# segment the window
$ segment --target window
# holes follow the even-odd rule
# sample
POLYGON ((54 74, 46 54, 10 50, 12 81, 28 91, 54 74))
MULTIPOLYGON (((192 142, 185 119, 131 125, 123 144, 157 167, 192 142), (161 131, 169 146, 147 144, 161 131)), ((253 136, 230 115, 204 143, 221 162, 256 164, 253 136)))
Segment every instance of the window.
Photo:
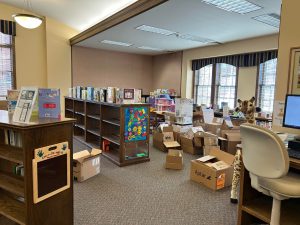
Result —
POLYGON ((211 64, 201 68, 200 70, 195 71, 195 78, 194 95, 195 103, 199 105, 204 104, 208 106, 215 104, 220 108, 223 102, 227 102, 229 107, 234 109, 236 100, 236 89, 237 71, 237 67, 228 64, 222 63, 217 64, 211 64))
POLYGON ((258 80, 257 97, 258 106, 263 110, 261 111, 268 113, 272 113, 273 111, 273 105, 275 90, 276 73, 277 59, 274 59, 267 61, 259 65, 259 76, 258 80))
POLYGON ((0 32, 0 99, 4 99, 7 94, 7 90, 16 88, 15 87, 14 64, 14 38, 13 36, 4 34, 0 32))
POLYGON ((222 102, 224 102, 228 103, 229 108, 233 109, 235 107, 236 97, 236 88, 237 72, 237 68, 234 66, 227 64, 221 63, 216 65, 216 92, 215 97, 216 95, 216 99, 215 103, 218 104, 219 108, 221 108, 222 102))
POLYGON ((195 78, 194 96, 195 102, 196 104, 201 105, 203 104, 207 106, 210 106, 211 102, 212 76, 213 65, 212 64, 201 68, 201 69, 196 71, 195 78))

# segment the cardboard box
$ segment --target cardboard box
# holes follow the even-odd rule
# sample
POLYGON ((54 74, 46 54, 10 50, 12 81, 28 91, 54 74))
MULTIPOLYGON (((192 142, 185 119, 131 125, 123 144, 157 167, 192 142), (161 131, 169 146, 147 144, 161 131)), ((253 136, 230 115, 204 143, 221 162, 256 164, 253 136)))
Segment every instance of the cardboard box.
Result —
POLYGON ((183 168, 183 155, 181 150, 178 150, 170 149, 166 157, 166 161, 165 168, 170 169, 172 169, 179 170, 183 168))
POLYGON ((223 123, 223 119, 221 118, 214 118, 212 123, 207 123, 206 126, 206 131, 208 131, 214 134, 219 136, 221 128, 223 123))
POLYGON ((224 133, 224 138, 221 142, 221 145, 222 149, 229 153, 233 155, 235 155, 237 149, 237 145, 241 143, 241 139, 240 132, 236 132, 237 131, 233 132, 228 132, 224 133))
POLYGON ((205 155, 203 156, 210 155, 211 148, 212 149, 216 149, 221 150, 220 147, 221 146, 203 146, 203 155, 205 155))
POLYGON ((172 125, 173 130, 174 132, 183 133, 188 132, 189 129, 193 127, 193 125, 174 125, 176 124, 172 125))
POLYGON ((153 134, 153 146, 158 149, 162 151, 167 151, 167 149, 172 148, 179 148, 180 146, 179 142, 176 141, 177 137, 178 139, 178 134, 174 134, 173 129, 171 126, 161 126, 156 132, 154 129, 153 134), (165 144, 167 143, 165 142, 171 142, 169 143, 165 144), (176 136, 176 140, 175 138, 176 136))
POLYGON ((176 124, 183 125, 188 125, 193 124, 193 118, 191 117, 176 117, 176 124))
POLYGON ((191 161, 190 179, 207 187, 213 190, 218 190, 231 185, 232 181, 234 156, 222 151, 215 148, 212 148, 209 156, 204 156, 208 159, 202 158, 204 157, 191 161))
POLYGON ((154 130, 153 131, 153 146, 158 149, 162 151, 164 151, 163 136, 162 132, 161 132, 154 130))
POLYGON ((184 137, 185 136, 181 136, 181 147, 184 152, 189 153, 194 155, 198 154, 202 154, 202 150, 203 151, 201 147, 196 147, 194 144, 193 137, 192 139, 184 137))
POLYGON ((195 146, 199 147, 206 146, 217 146, 218 144, 218 137, 215 135, 211 133, 207 132, 196 132, 194 136, 194 142, 195 146))
POLYGON ((73 154, 73 178, 79 182, 82 182, 100 173, 100 155, 102 151, 98 149, 92 149, 90 153, 88 150, 81 151, 73 154))

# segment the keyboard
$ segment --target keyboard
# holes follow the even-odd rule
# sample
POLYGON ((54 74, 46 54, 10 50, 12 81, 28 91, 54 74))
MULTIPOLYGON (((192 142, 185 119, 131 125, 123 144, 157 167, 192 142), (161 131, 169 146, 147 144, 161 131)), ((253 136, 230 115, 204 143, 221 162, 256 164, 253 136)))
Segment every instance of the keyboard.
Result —
POLYGON ((299 159, 300 161, 300 150, 288 149, 287 148, 289 156, 293 158, 299 159))

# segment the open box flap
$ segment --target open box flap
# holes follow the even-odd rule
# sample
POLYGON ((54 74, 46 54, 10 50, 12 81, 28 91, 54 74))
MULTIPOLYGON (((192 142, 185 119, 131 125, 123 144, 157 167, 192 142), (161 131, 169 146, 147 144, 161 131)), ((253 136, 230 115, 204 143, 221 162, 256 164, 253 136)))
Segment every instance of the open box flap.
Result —
POLYGON ((82 163, 84 160, 85 159, 89 157, 90 157, 90 152, 88 150, 84 150, 73 154, 73 160, 78 161, 80 163, 82 163))
POLYGON ((212 148, 210 151, 210 155, 217 156, 215 157, 219 160, 221 160, 225 162, 230 165, 232 165, 234 161, 234 155, 232 155, 221 150, 219 150, 216 148, 212 148))
POLYGON ((102 152, 102 150, 94 148, 93 148, 90 154, 92 156, 96 156, 101 154, 102 152))

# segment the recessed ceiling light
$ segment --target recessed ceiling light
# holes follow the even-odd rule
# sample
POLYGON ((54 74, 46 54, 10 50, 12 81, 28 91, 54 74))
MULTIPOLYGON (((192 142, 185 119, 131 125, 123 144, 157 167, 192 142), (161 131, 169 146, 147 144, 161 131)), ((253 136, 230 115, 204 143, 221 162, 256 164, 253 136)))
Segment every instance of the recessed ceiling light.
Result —
POLYGON ((147 46, 142 46, 137 48, 145 50, 158 51, 165 51, 165 50, 158 48, 151 47, 147 46))
POLYGON ((274 13, 270 14, 266 14, 258 16, 251 18, 253 19, 260 22, 267 24, 274 27, 279 28, 280 24, 280 16, 277 14, 274 13))
POLYGON ((209 39, 196 36, 188 34, 178 34, 177 37, 182 39, 194 41, 204 43, 216 43, 216 41, 209 39))
POLYGON ((232 12, 238 13, 240 14, 244 14, 249 13, 260 9, 263 7, 254 4, 248 1, 244 0, 202 0, 203 3, 214 5, 214 6, 227 11, 232 12))
POLYGON ((115 45, 128 47, 133 45, 133 44, 121 42, 114 41, 108 40, 102 40, 101 43, 115 45))
POLYGON ((146 25, 142 25, 140 26, 135 29, 140 30, 142 30, 143 31, 155 33, 168 36, 177 33, 175 32, 164 29, 150 26, 146 25))

